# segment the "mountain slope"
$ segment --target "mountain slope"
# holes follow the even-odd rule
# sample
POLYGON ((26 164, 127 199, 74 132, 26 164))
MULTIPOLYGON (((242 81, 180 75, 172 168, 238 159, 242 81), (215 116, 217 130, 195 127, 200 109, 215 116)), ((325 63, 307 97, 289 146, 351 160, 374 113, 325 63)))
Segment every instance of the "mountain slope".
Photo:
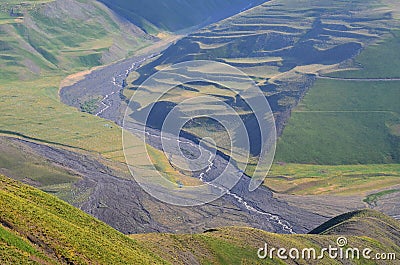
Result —
POLYGON ((162 260, 148 251, 132 240, 103 223, 58 199, 43 192, 4 177, 0 175, 0 199, 1 203, 0 222, 0 248, 8 251, 0 251, 0 264, 16 264, 11 261, 19 258, 10 254, 9 250, 21 256, 34 262, 44 264, 39 260, 50 260, 50 263, 87 264, 148 264, 152 262, 162 264, 162 260), (28 257, 23 253, 29 253, 28 257))
POLYGON ((0 3, 0 15, 13 18, 12 12, 18 12, 18 19, 6 20, 0 24, 0 45, 2 52, 0 59, 1 73, 4 77, 12 77, 12 73, 16 73, 23 79, 46 72, 52 71, 69 70, 76 67, 92 67, 118 59, 123 58, 132 52, 151 43, 152 37, 143 32, 140 28, 118 16, 103 5, 95 1, 88 0, 84 1, 69 0, 65 1, 57 0, 49 2, 33 1, 26 3, 15 1, 11 3, 0 3))
POLYGON ((58 94, 60 82, 68 76, 74 74, 76 79, 82 77, 85 73, 75 74, 80 71, 86 71, 90 68, 109 63, 126 57, 138 50, 153 44, 156 38, 145 33, 138 27, 117 15, 101 3, 93 0, 77 0, 29 1, 11 0, 13 1, 0 1, 0 95, 1 99, 0 106, 2 113, 0 120, 1 128, 0 133, 10 135, 17 135, 46 142, 51 142, 96 152, 107 153, 107 157, 116 157, 114 152, 118 152, 122 158, 121 131, 115 127, 105 127, 104 121, 90 115, 86 115, 61 103, 58 94))
POLYGON ((18 233, 4 227, 5 226, 0 225, 0 261, 4 264, 54 264, 58 264, 58 261, 53 260, 44 253, 44 251, 39 250, 35 247, 33 243, 28 240, 21 237, 18 233))
POLYGON ((196 26, 206 25, 230 16, 243 10, 266 1, 264 0, 253 0, 249 1, 235 0, 173 0, 166 1, 160 0, 151 0, 153 1, 139 0, 132 1, 126 0, 100 0, 112 9, 125 17, 143 29, 154 32, 154 28, 158 28, 170 31, 176 31, 185 29, 196 26))
MULTIPOLYGON (((171 64, 188 60, 204 59, 221 61, 240 68, 252 78, 265 93, 275 114, 278 132, 281 136, 278 142, 275 159, 277 163, 272 180, 268 179, 265 184, 275 191, 287 193, 331 194, 362 195, 366 192, 375 193, 399 184, 398 170, 382 169, 379 164, 399 163, 399 81, 383 82, 370 80, 366 82, 324 79, 320 76, 339 77, 351 69, 345 77, 384 78, 398 78, 398 72, 399 22, 394 19, 394 10, 384 5, 384 1, 308 1, 290 0, 267 2, 257 7, 207 27, 184 38, 165 51, 161 57, 132 74, 133 85, 124 91, 127 98, 131 98, 136 89, 149 75, 171 64), (304 169, 314 168, 316 163, 320 168, 302 175, 304 169), (351 65, 348 60, 360 52, 360 56, 351 65), (339 170, 330 176, 335 169, 330 165, 336 165, 339 170), (329 72, 339 71, 336 75, 329 72), (343 164, 349 167, 342 168, 343 164)), ((236 95, 211 84, 204 85, 190 84, 185 90, 177 88, 166 97, 164 106, 175 105, 182 101, 182 94, 186 98, 204 95, 212 95, 222 98, 245 118, 245 113, 234 105, 236 95)), ((204 133, 204 123, 197 122, 183 129, 199 138, 210 136, 209 129, 204 133)), ((225 139, 224 131, 215 129, 213 133, 214 140, 225 139)), ((152 125, 163 124, 156 115, 150 122, 155 121, 152 125)), ((217 141, 217 146, 223 150, 225 142, 217 141)), ((257 136, 254 136, 254 145, 257 152, 257 136)), ((205 104, 199 104, 193 108, 203 108, 205 104)), ((159 113, 169 113, 167 107, 159 113)), ((159 80, 161 84, 169 80, 159 80)), ((258 129, 250 128, 251 133, 258 129)), ((207 125, 212 126, 212 120, 207 125)))
MULTIPOLYGON (((281 134, 292 109, 301 100, 308 88, 312 86, 315 80, 315 74, 321 71, 336 67, 341 62, 354 56, 366 45, 377 41, 390 30, 385 25, 394 23, 384 11, 377 9, 373 1, 334 2, 328 1, 301 1, 293 0, 268 2, 242 13, 204 28, 184 38, 167 49, 157 60, 138 70, 139 75, 134 82, 134 88, 140 84, 151 74, 168 65, 191 60, 214 60, 226 63, 239 68, 251 77, 260 87, 268 99, 276 118, 278 133, 281 134), (356 28, 352 28, 353 24, 361 25, 356 28)), ((201 94, 213 95, 224 98, 226 102, 241 114, 240 109, 233 105, 235 95, 217 87, 208 85, 190 85, 191 89, 197 91, 190 94, 186 91, 192 97, 201 94)), ((178 96, 169 96, 168 101, 174 103, 180 102, 178 96)), ((199 129, 191 127, 189 132, 197 136, 199 129)), ((257 140, 255 135, 254 146, 255 151, 251 154, 257 154, 257 140)), ((129 99, 132 94, 127 89, 126 94, 129 99)), ((200 72, 205 69, 195 69, 200 72)))
POLYGON ((289 120, 278 146, 277 159, 281 161, 296 163, 341 164, 371 164, 400 163, 400 110, 398 102, 400 95, 400 76, 399 72, 400 58, 397 52, 400 48, 400 28, 397 23, 396 30, 392 29, 389 34, 376 44, 368 46, 356 57, 348 62, 346 68, 330 73, 321 72, 315 84, 305 96, 299 106, 292 111, 292 116, 289 120))

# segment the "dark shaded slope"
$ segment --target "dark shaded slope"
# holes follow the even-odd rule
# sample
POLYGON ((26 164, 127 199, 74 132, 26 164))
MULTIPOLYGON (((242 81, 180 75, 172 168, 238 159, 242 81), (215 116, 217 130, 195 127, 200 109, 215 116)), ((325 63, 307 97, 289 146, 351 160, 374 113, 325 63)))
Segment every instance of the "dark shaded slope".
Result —
POLYGON ((123 16, 142 28, 148 31, 157 28, 170 31, 177 31, 196 26, 198 27, 207 25, 233 15, 251 7, 265 2, 265 0, 253 0, 249 1, 235 0, 179 0, 168 0, 170 1, 156 0, 149 1, 143 0, 137 0, 133 1, 125 0, 99 0, 119 14, 123 16))
POLYGON ((366 236, 379 239, 385 242, 389 242, 400 246, 400 222, 388 216, 376 211, 367 209, 343 214, 328 221, 310 232, 310 234, 335 235, 339 234, 343 235, 366 236))

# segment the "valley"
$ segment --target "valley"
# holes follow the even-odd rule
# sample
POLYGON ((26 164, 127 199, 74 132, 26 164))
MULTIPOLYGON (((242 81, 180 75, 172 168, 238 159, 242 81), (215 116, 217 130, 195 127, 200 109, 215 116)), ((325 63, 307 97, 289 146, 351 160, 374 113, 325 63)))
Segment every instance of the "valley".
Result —
MULTIPOLYGON (((258 259, 257 250, 267 242, 275 247, 296 248, 336 246, 338 235, 346 235, 350 247, 373 247, 375 252, 399 254, 400 186, 400 136, 399 132, 400 66, 399 4, 394 1, 381 0, 329 1, 294 0, 248 1, 229 0, 179 1, 119 1, 71 0, 22 1, 13 0, 0 3, 0 198, 0 264, 321 264, 312 260, 258 259), (177 62, 211 60, 235 67, 259 87, 263 99, 267 99, 272 113, 263 115, 263 124, 271 124, 276 135, 276 151, 271 167, 264 163, 257 169, 257 163, 264 155, 262 129, 252 107, 244 98, 240 85, 245 82, 242 75, 199 63, 175 72, 177 62), (222 119, 231 115, 217 107, 210 98, 223 102, 243 123, 249 138, 249 162, 245 164, 232 153, 232 145, 240 140, 238 124, 232 121, 233 135, 217 120, 207 117, 191 118, 177 135, 162 130, 163 122, 179 103, 190 100, 190 113, 200 113, 205 110, 222 119), (156 101, 152 100, 159 89, 201 75, 201 80, 176 85, 156 101), (267 172, 267 177, 255 191, 250 187, 267 172), (166 71, 149 84, 143 82, 158 71, 166 71), (196 197, 198 192, 217 197, 214 201, 196 197), (179 203, 167 204, 169 195, 177 195, 179 203), (174 159, 188 163, 188 169, 180 168, 174 159), (168 184, 167 190, 154 172, 158 173, 168 184), (197 168, 198 158, 204 158, 204 167, 197 168), (216 83, 219 78, 235 89, 216 83), (142 117, 151 107, 147 121, 142 117), (238 181, 233 187, 228 186, 233 179, 238 181), (228 175, 228 182, 218 177, 228 175), (164 195, 156 197, 152 190, 164 195)), ((363 259, 356 261, 323 259, 323 264, 386 264, 388 263, 363 259)), ((187 117, 178 111, 177 122, 187 117)))
MULTIPOLYGON (((375 91, 378 86, 372 84, 382 81, 371 78, 364 80, 342 80, 330 73, 346 73, 346 67, 351 69, 347 62, 360 52, 363 46, 368 47, 360 56, 377 46, 387 43, 371 45, 381 39, 390 38, 391 31, 379 26, 388 23, 387 10, 377 6, 377 11, 373 16, 367 9, 359 14, 360 18, 335 15, 322 19, 316 11, 313 23, 308 16, 303 19, 296 11, 289 17, 280 16, 280 12, 289 13, 294 3, 283 5, 268 2, 237 16, 218 23, 184 38, 130 73, 126 87, 109 103, 126 109, 127 102, 141 82, 157 70, 174 63, 190 59, 212 59, 230 63, 249 74, 263 90, 269 100, 275 116, 278 132, 285 130, 277 146, 277 154, 271 171, 264 184, 276 193, 292 195, 295 199, 285 196, 280 196, 291 203, 296 199, 301 207, 306 207, 300 194, 313 196, 304 199, 328 203, 333 200, 341 202, 330 208, 336 213, 340 213, 340 209, 355 205, 353 209, 365 207, 364 200, 368 195, 399 185, 399 170, 395 160, 378 158, 377 146, 397 146, 390 144, 373 144, 379 139, 387 141, 389 135, 382 135, 383 129, 369 133, 368 140, 358 135, 357 131, 366 126, 373 128, 391 115, 392 110, 386 111, 389 101, 395 109, 398 90, 395 76, 378 85, 391 92, 381 95, 382 107, 367 100, 378 97, 371 97, 367 94, 360 96, 361 91, 375 91), (313 99, 325 109, 304 109, 303 105, 307 103, 309 95, 302 99, 311 86, 311 93, 317 93, 322 82, 330 85, 332 95, 327 95, 328 85, 320 88, 324 97, 313 99), (265 51, 253 46, 265 36, 276 36, 268 41, 275 45, 280 43, 281 47, 271 47, 271 51, 265 51), (304 46, 313 35, 314 48, 324 43, 325 56, 311 54, 315 52, 313 46, 304 46), (302 24, 302 29, 294 25, 292 29, 268 23, 271 17, 282 19, 281 24, 302 24), (360 109, 346 110, 346 99, 358 98, 360 109), (339 136, 349 141, 335 146, 330 141, 329 135, 339 136), (343 54, 338 49, 350 50, 347 46, 356 43, 361 44, 353 53, 343 54), (316 135, 293 124, 296 120, 313 128, 316 135), (295 58, 305 53, 321 61, 302 61, 295 58), (341 109, 336 110, 324 102, 325 97, 335 104, 340 104, 341 109), (316 119, 309 115, 320 118, 325 124, 314 124, 316 119), (347 203, 335 196, 349 196, 347 203), (328 57, 338 53, 344 58, 335 57, 334 61, 328 57), (363 88, 363 82, 371 82, 372 87, 363 88), (351 90, 343 85, 347 82, 356 88, 351 90), (296 45, 285 47, 291 33, 290 41, 296 45), (248 49, 248 44, 252 48, 252 54, 244 54, 248 49), (334 26, 341 23, 352 25, 345 27, 334 26), (338 132, 336 128, 346 128, 347 132, 338 132), (349 120, 345 127, 337 123, 349 120), (342 87, 343 93, 337 93, 337 86, 342 87), (263 69, 272 69, 270 73, 262 73, 263 69), (360 121, 360 115, 364 115, 368 119, 360 121), (330 34, 330 41, 326 42, 326 34, 330 34), (303 120, 305 115, 315 120, 303 120), (359 158, 363 154, 372 156, 367 158, 359 158), (318 170, 314 169, 313 163, 319 164, 318 170), (361 149, 364 145, 375 150, 361 149), (336 161, 330 154, 341 158, 336 161), (375 105, 374 110, 366 108, 375 105), (358 166, 359 163, 372 165, 358 166), (356 148, 360 149, 356 152, 350 151, 356 148), (364 18, 371 14, 370 20, 364 18), (281 6, 286 6, 283 12, 281 6), (343 98, 335 99, 338 95, 343 98), (268 12, 262 11, 268 8, 268 12)), ((72 91, 69 98, 79 98, 92 97, 96 89, 82 90, 82 87, 90 87, 90 82, 109 83, 116 71, 111 67, 105 69, 109 75, 93 73, 71 87, 65 88, 61 91, 72 91)), ((211 84, 203 85, 189 84, 190 90, 184 91, 186 99, 201 94, 215 95, 226 98, 228 103, 233 95, 211 84)), ((101 116, 121 125, 124 112, 108 108, 101 116)), ((339 14, 341 9, 361 8, 362 3, 355 2, 350 5, 341 4, 331 7, 331 14, 339 14)), ((193 138, 206 136, 209 132, 192 126, 186 130, 193 138)), ((175 180, 183 181, 180 172, 166 164, 164 170, 175 180)), ((168 94, 168 102, 175 103, 182 99, 182 90, 168 94)), ((128 66, 118 62, 115 67, 119 67, 122 74, 128 66)), ((151 140, 149 144, 162 151, 161 145, 151 140)), ((398 210, 392 209, 387 214, 394 216, 399 214, 398 210)), ((161 104, 157 112, 169 113, 161 104)), ((318 214, 325 215, 323 208, 318 210, 310 206, 318 214)), ((354 99, 347 103, 354 107, 354 99)), ((104 86, 91 85, 104 90, 104 86)), ((223 134, 215 137, 223 138, 223 134)), ((394 154, 399 152, 393 149, 394 154)))
MULTIPOLYGON (((251 226, 270 231, 288 233, 282 224, 294 218, 300 220, 288 227, 297 232, 307 232, 329 218, 311 213, 306 213, 304 209, 298 209, 274 198, 272 193, 265 189, 261 189, 254 193, 250 193, 246 190, 249 180, 244 178, 232 191, 236 196, 241 196, 253 206, 263 212, 258 213, 248 209, 233 196, 227 195, 216 201, 209 204, 193 207, 183 207, 169 205, 158 201, 143 190, 128 173, 126 167, 108 162, 92 156, 51 147, 21 140, 3 139, 11 142, 18 149, 30 150, 30 156, 34 155, 46 160, 54 168, 48 168, 50 172, 57 170, 69 175, 69 181, 65 177, 58 182, 51 182, 47 179, 41 178, 23 178, 24 173, 12 176, 57 196, 126 234, 156 232, 182 233, 201 232, 209 228, 227 225, 251 226), (265 218, 266 214, 271 218, 265 218)), ((221 157, 213 163, 226 163, 221 157)), ((19 167, 25 166, 29 168, 26 162, 20 162, 19 167)))

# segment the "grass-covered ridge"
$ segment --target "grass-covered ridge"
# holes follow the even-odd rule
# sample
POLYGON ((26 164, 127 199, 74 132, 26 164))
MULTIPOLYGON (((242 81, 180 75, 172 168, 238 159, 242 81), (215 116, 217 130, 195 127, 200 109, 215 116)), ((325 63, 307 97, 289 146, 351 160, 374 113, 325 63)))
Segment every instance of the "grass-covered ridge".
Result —
MULTIPOLYGON (((268 243, 270 250, 272 247, 289 249, 294 248, 301 249, 313 247, 320 252, 322 247, 337 246, 336 241, 339 235, 345 235, 349 241, 347 247, 362 249, 368 247, 373 249, 373 253, 399 253, 400 249, 398 245, 400 238, 397 231, 400 227, 399 222, 375 211, 363 210, 335 218, 314 231, 312 235, 278 235, 265 232, 256 229, 233 227, 223 228, 212 230, 203 234, 193 235, 162 235, 162 241, 157 234, 135 235, 131 237, 145 243, 155 249, 157 253, 163 253, 164 257, 175 264, 184 264, 196 261, 201 264, 388 264, 387 261, 373 261, 362 258, 358 260, 338 260, 325 258, 321 260, 283 260, 278 258, 261 260, 256 257, 257 248, 264 247, 264 243, 268 243)), ((396 264, 397 260, 388 262, 396 264)))
MULTIPOLYGON (((134 235, 129 238, 90 216, 50 195, 0 175, 0 203, 2 207, 0 214, 0 264, 7 264, 266 264, 295 264, 292 260, 284 261, 277 258, 273 260, 260 260, 257 256, 257 250, 267 242, 270 247, 301 248, 314 247, 318 250, 330 244, 336 245, 337 234, 345 234, 351 247, 372 247, 375 252, 393 252, 400 256, 400 249, 396 242, 400 239, 397 233, 393 233, 384 240, 377 236, 390 233, 394 229, 400 230, 399 222, 374 211, 364 211, 347 214, 345 218, 334 219, 319 232, 327 235, 279 235, 249 228, 231 227, 214 229, 202 234, 184 235, 158 234, 134 235), (368 231, 380 232, 378 234, 368 233, 368 231), (362 237, 364 232, 370 237, 362 237), (365 226, 366 221, 370 226, 365 226)), ((322 264, 342 264, 334 260, 324 259, 322 264)), ((297 264, 318 264, 311 261, 299 260, 297 264)), ((362 264, 386 264, 377 262, 373 263, 366 260, 361 260, 362 264)), ((350 264, 360 264, 350 260, 350 264)))
POLYGON ((356 68, 353 70, 341 71, 327 74, 327 76, 347 78, 399 78, 400 74, 398 70, 400 67, 400 56, 397 50, 399 49, 400 33, 398 29, 391 32, 388 38, 374 45, 371 45, 352 61, 352 65, 356 68))
POLYGON ((400 222, 381 213, 373 210, 365 209, 343 214, 334 218, 326 222, 309 233, 312 234, 333 235, 348 232, 345 234, 374 237, 388 240, 392 240, 397 243, 399 240, 400 222))

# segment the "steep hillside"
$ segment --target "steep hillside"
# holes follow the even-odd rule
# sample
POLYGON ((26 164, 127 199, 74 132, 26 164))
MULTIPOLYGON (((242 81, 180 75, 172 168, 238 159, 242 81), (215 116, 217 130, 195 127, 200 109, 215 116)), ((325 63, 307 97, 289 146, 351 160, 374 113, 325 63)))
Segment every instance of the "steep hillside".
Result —
MULTIPOLYGON (((318 195, 342 195, 353 196, 345 205, 354 205, 353 200, 362 205, 364 197, 386 190, 399 183, 399 165, 375 165, 382 162, 396 162, 388 152, 395 153, 392 143, 396 143, 396 120, 384 120, 392 114, 376 112, 369 114, 364 119, 360 119, 367 107, 378 98, 379 107, 375 111, 398 110, 396 86, 381 84, 380 89, 388 88, 386 93, 377 93, 376 86, 371 86, 364 90, 363 84, 353 83, 352 89, 337 87, 334 81, 324 80, 330 87, 313 87, 311 92, 320 92, 311 103, 325 102, 307 112, 305 108, 295 112, 289 124, 285 127, 293 109, 302 100, 304 95, 320 75, 333 70, 343 69, 342 61, 354 56, 365 47, 376 52, 385 39, 394 34, 397 23, 392 17, 392 11, 375 1, 337 1, 333 4, 329 1, 306 1, 292 0, 268 2, 192 34, 173 45, 160 56, 154 57, 154 61, 135 72, 128 79, 131 86, 124 90, 125 99, 129 99, 139 84, 150 74, 172 63, 195 59, 209 59, 221 61, 238 67, 254 79, 265 93, 275 114, 279 132, 286 131, 278 145, 277 162, 265 184, 275 192, 300 195, 317 195, 314 200, 330 204, 335 201, 318 195), (352 103, 358 103, 361 113, 344 113, 352 103), (347 108, 339 109, 337 113, 330 113, 335 104, 342 104, 347 108), (309 120, 294 119, 298 117, 321 117, 309 120), (286 162, 313 163, 308 165, 298 164, 286 164, 286 162), (318 113, 324 105, 328 113, 318 113), (327 116, 331 117, 335 122, 328 123, 327 116), (335 141, 338 134, 343 141, 335 141), (356 165, 362 163, 375 163, 368 165, 356 165), (363 90, 371 93, 363 95, 363 90), (347 165, 332 165, 343 163, 347 165)), ((123 113, 120 106, 126 107, 120 94, 113 93, 115 88, 111 80, 127 70, 121 64, 94 71, 72 87, 62 90, 63 102, 79 108, 79 100, 89 98, 94 100, 93 114, 105 109, 99 116, 120 123, 123 113), (106 94, 109 106, 104 107, 102 100, 106 94)), ((160 104, 160 113, 168 113, 166 106, 173 106, 180 100, 201 95, 214 95, 232 105, 246 119, 246 110, 234 105, 236 95, 225 89, 212 85, 190 84, 183 89, 178 87, 166 96, 167 104, 160 104)), ((214 125, 203 121, 188 123, 184 129, 198 137, 210 136, 210 130, 204 130, 214 125)), ((391 40, 389 45, 383 44, 385 52, 379 57, 396 58, 396 40, 391 40)), ((220 148, 225 142, 224 130, 211 130, 220 148)), ((104 154, 115 159, 123 159, 120 153, 111 151, 104 154)), ((343 204, 333 206, 341 212, 357 208, 345 208, 343 204)), ((154 125, 160 124, 162 118, 154 114, 154 125)), ((399 214, 395 208, 386 212, 394 216, 399 214)), ((251 127, 254 123, 248 122, 251 132, 257 132, 251 127)), ((385 65, 380 66, 381 72, 388 69, 385 65)), ((193 107, 201 109, 205 105, 199 104, 193 107)), ((253 143, 255 153, 260 146, 253 143)), ((207 72, 207 68, 197 70, 207 72)), ((148 88, 150 96, 153 88, 148 88)), ((247 173, 251 174, 251 165, 247 173)))
POLYGON ((34 264, 46 264, 46 260, 51 264, 146 264, 153 263, 163 264, 162 260, 132 240, 103 223, 54 197, 35 189, 4 177, 0 176, 0 202, 1 207, 0 216, 0 264, 26 264, 30 262, 34 264))
MULTIPOLYGON (((209 26, 184 38, 170 47, 156 60, 131 75, 132 85, 123 91, 128 100, 144 80, 151 74, 172 64, 189 60, 214 60, 227 63, 241 69, 253 79, 265 94, 275 115, 278 132, 282 136, 277 147, 276 162, 328 165, 343 165, 398 163, 399 153, 397 132, 398 116, 398 81, 388 82, 366 82, 326 80, 321 77, 329 72, 355 67, 347 62, 363 51, 371 50, 368 54, 377 54, 377 50, 381 51, 380 61, 373 57, 369 60, 379 66, 379 71, 395 71, 397 63, 385 63, 385 60, 397 59, 397 33, 394 29, 399 27, 399 22, 393 19, 393 10, 387 7, 380 1, 302 1, 298 0, 265 2, 252 9, 209 26)), ((365 191, 388 188, 399 183, 397 170, 384 169, 374 173, 374 167, 341 169, 325 166, 300 178, 297 171, 288 172, 278 164, 274 169, 281 172, 274 176, 284 184, 295 188, 282 190, 290 194, 310 192, 316 194, 342 192, 351 183, 356 183, 360 189, 351 191, 349 195, 360 195, 360 190, 365 191), (332 182, 326 178, 333 174, 332 182)), ((188 84, 183 88, 177 87, 165 96, 154 116, 150 115, 148 125, 158 129, 163 117, 157 113, 168 113, 170 106, 174 106, 184 99, 204 95, 211 95, 223 100, 238 112, 249 130, 252 155, 256 156, 259 149, 257 128, 248 116, 248 109, 235 104, 237 95, 233 92, 210 83, 200 84, 188 84)), ((220 150, 226 149, 226 132, 215 127, 211 120, 204 120, 188 123, 183 127, 186 132, 199 138, 210 136, 210 129, 205 130, 205 125, 212 129, 212 136, 220 150)), ((226 77, 226 73, 218 73, 213 70, 199 68, 194 72, 226 77)), ((192 108, 202 110, 204 103, 194 104, 192 108)), ((267 180, 265 185, 276 190, 277 185, 273 185, 267 180)), ((148 94, 152 95, 154 89, 145 87, 148 94)), ((161 85, 171 81, 167 79, 158 81, 161 85)), ((302 166, 291 165, 302 171, 302 166)), ((245 172, 251 174, 251 167, 245 172)), ((143 103, 138 99, 137 104, 143 103)))
MULTIPOLYGON (((306 1, 293 0, 267 2, 257 7, 207 27, 181 40, 166 50, 160 58, 131 75, 132 87, 123 91, 129 99, 138 85, 151 73, 178 62, 197 59, 209 59, 225 62, 239 68, 252 77, 265 93, 275 114, 278 131, 281 136, 278 142, 274 166, 264 185, 279 193, 309 195, 342 195, 362 197, 361 201, 369 195, 396 188, 399 183, 399 108, 398 100, 400 95, 398 70, 399 22, 395 17, 399 5, 386 5, 387 1, 306 1)), ((223 99, 245 117, 246 113, 233 104, 236 95, 215 85, 189 84, 185 89, 177 88, 164 98, 172 106, 185 98, 210 94, 223 99)), ((183 129, 198 137, 210 136, 210 130, 204 130, 205 121, 191 124, 183 129)), ((213 134, 214 139, 225 139, 223 130, 214 129, 213 134)), ((250 127, 251 138, 256 130, 250 127)), ((198 104, 197 108, 202 109, 205 104, 198 104)), ((398 215, 396 208, 391 208, 395 212, 391 215, 398 215)), ((223 147, 224 141, 219 141, 218 145, 223 147)), ((159 112, 168 113, 167 108, 159 112)), ((161 84, 169 81, 160 79, 161 84)), ((324 199, 314 197, 318 201, 324 199)))
POLYGON ((126 0, 100 0, 112 9, 125 17, 146 31, 152 32, 156 28, 171 31, 177 31, 186 29, 192 27, 198 27, 206 25, 230 16, 256 5, 266 1, 264 0, 252 0, 248 1, 236 0, 170 0, 166 2, 162 0, 151 0, 153 1, 139 0, 132 1, 126 0))
MULTIPOLYGON (((269 247, 296 248, 300 249, 313 247, 318 251, 329 245, 336 246, 337 234, 345 234, 348 240, 348 247, 368 247, 373 248, 374 253, 394 253, 400 256, 399 237, 400 223, 374 211, 365 211, 347 214, 345 219, 341 217, 332 220, 318 231, 319 235, 278 235, 255 229, 235 227, 212 229, 202 234, 182 235, 158 234, 135 235, 130 238, 116 231, 110 227, 50 195, 7 178, 0 176, 0 264, 9 264, 266 264, 345 264, 388 264, 364 259, 344 261, 325 258, 321 260, 283 260, 278 258, 262 260, 257 257, 257 250, 268 243, 269 247), (389 235, 384 240, 381 235, 389 235), (368 222, 368 227, 363 223, 368 222)), ((395 260, 390 264, 395 264, 399 260, 395 260)))

